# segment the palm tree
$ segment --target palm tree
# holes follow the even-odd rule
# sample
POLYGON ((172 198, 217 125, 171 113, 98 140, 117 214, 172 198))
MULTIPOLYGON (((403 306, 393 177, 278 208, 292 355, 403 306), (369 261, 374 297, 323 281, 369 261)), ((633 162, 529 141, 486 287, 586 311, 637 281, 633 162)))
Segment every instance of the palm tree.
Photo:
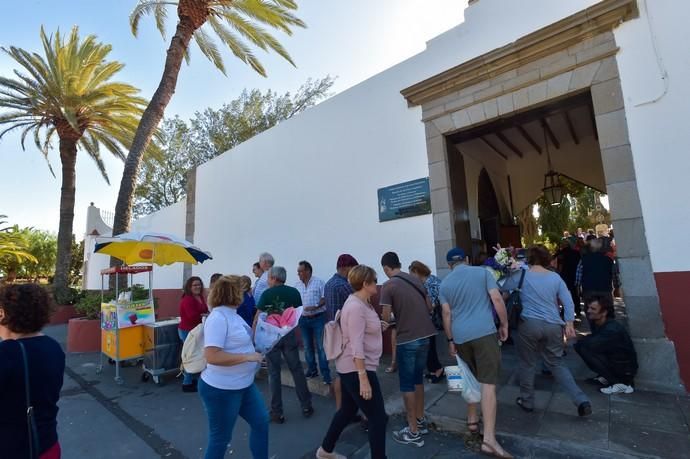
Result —
POLYGON ((18 225, 1 227, 8 223, 5 221, 6 215, 0 215, 0 261, 10 260, 17 262, 28 261, 36 264, 38 261, 32 254, 28 252, 27 242, 23 233, 19 230, 18 225))
POLYGON ((277 39, 261 27, 267 26, 290 35, 293 27, 305 27, 304 22, 292 14, 298 8, 295 0, 140 0, 130 16, 131 30, 136 37, 140 20, 144 15, 151 14, 155 17, 157 28, 165 39, 165 25, 168 7, 176 7, 178 18, 176 31, 170 42, 161 81, 142 117, 126 161, 115 210, 113 234, 119 234, 129 230, 137 174, 142 160, 142 154, 163 117, 165 109, 172 98, 183 59, 188 58, 189 44, 193 38, 201 51, 221 72, 226 73, 225 67, 220 51, 212 39, 213 35, 238 58, 262 76, 266 76, 266 71, 251 49, 252 45, 266 51, 273 51, 294 65, 292 59, 277 39))
POLYGON ((14 47, 0 48, 22 67, 14 72, 15 78, 0 77, 0 108, 8 110, 0 114, 0 126, 5 127, 0 136, 17 129, 21 130, 21 145, 24 150, 26 137, 30 136, 47 161, 53 138, 57 135, 62 171, 58 248, 54 286, 57 300, 66 292, 68 285, 75 197, 75 168, 78 148, 87 153, 96 163, 105 180, 110 183, 99 151, 102 146, 120 159, 125 160, 124 150, 128 149, 147 100, 136 96, 139 91, 134 86, 110 80, 125 66, 119 62, 106 60, 112 46, 101 44, 92 34, 81 40, 76 26, 68 37, 63 37, 59 31, 52 37, 47 37, 42 27, 40 33, 44 56, 14 47))

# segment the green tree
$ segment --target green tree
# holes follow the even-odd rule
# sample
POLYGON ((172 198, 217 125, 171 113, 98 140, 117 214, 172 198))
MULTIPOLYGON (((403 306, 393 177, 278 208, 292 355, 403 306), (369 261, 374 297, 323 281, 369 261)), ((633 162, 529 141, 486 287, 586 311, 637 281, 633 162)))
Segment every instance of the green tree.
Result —
POLYGON ((130 225, 136 181, 144 152, 155 130, 163 118, 164 112, 174 93, 183 58, 189 57, 189 45, 193 38, 203 54, 222 72, 226 72, 222 56, 212 37, 214 36, 238 58, 262 76, 266 76, 266 71, 252 50, 251 45, 266 51, 273 51, 294 65, 292 59, 277 39, 262 27, 266 26, 290 35, 294 27, 305 27, 305 23, 292 13, 298 8, 295 0, 140 0, 130 16, 131 29, 136 37, 140 20, 145 15, 150 14, 155 17, 157 28, 165 39, 165 25, 168 7, 175 6, 177 10, 178 22, 167 52, 162 78, 141 119, 126 161, 115 210, 113 234, 119 234, 127 231, 130 225))
POLYGON ((550 205, 543 196, 539 199, 537 203, 539 207, 539 216, 538 221, 542 231, 542 235, 549 239, 552 243, 561 239, 563 231, 570 229, 570 202, 567 195, 563 195, 560 205, 550 205))
POLYGON ((18 278, 37 280, 42 277, 45 278, 51 277, 54 273, 57 256, 57 236, 53 233, 32 228, 24 228, 21 230, 27 242, 28 252, 33 255, 35 261, 25 260, 15 266, 18 278))
POLYGON ((0 108, 8 110, 0 115, 0 125, 7 126, 0 136, 16 129, 21 130, 21 144, 23 149, 27 135, 31 134, 35 145, 47 159, 53 138, 57 135, 62 171, 57 256, 54 283, 55 298, 67 293, 74 211, 76 178, 75 169, 78 148, 87 153, 95 162, 104 179, 108 181, 100 150, 101 146, 119 158, 125 160, 123 149, 129 148, 140 116, 147 101, 135 95, 139 92, 134 86, 110 80, 124 67, 120 62, 106 60, 112 46, 99 43, 92 34, 81 40, 75 26, 66 38, 58 32, 49 38, 41 27, 40 35, 43 47, 43 56, 16 47, 2 48, 22 69, 15 71, 15 79, 0 77, 0 108))
POLYGON ((335 81, 332 77, 328 76, 322 79, 309 80, 299 88, 295 94, 287 93, 280 95, 272 91, 261 92, 258 88, 251 91, 244 90, 239 97, 217 110, 209 108, 200 113, 196 113, 189 126, 179 118, 168 119, 163 122, 162 157, 144 160, 138 174, 135 194, 134 215, 139 216, 148 214, 177 202, 185 196, 186 192, 187 171, 233 148, 241 143, 314 105, 329 95, 329 91, 335 81))

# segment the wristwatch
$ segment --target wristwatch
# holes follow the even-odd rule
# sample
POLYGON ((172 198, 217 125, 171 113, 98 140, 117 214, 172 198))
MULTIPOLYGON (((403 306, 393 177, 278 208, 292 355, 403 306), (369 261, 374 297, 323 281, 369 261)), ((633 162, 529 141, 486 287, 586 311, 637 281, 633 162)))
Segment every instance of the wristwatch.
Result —
POLYGON ((453 338, 452 337, 450 338, 447 337, 447 342, 449 343, 453 342, 453 338))

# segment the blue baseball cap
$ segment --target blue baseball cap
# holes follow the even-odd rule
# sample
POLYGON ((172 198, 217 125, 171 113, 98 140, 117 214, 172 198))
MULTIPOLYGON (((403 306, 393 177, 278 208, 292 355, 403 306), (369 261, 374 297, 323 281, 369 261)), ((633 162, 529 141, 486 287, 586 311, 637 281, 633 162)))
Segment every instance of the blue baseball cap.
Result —
POLYGON ((466 257, 465 252, 460 248, 454 247, 456 248, 453 248, 447 252, 446 259, 448 263, 464 261, 466 257))

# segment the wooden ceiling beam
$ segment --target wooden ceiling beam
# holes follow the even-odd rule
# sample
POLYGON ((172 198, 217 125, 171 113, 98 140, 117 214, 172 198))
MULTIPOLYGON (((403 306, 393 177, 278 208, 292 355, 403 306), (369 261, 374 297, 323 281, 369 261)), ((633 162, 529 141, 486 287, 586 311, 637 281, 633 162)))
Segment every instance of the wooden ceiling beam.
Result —
POLYGON ((548 123, 546 119, 547 118, 541 118, 540 121, 543 128, 546 132, 553 145, 557 148, 555 149, 560 149, 560 143, 548 123))
POLYGON ((576 145, 579 145, 580 143, 578 136, 571 118, 568 111, 564 109, 563 114, 563 115, 570 133, 573 140, 576 145))
POLYGON ((594 136, 597 141, 599 140, 598 133, 595 116, 593 105, 594 104, 589 104, 588 107, 589 117, 592 125, 594 136))
POLYGON ((492 150, 501 157, 506 160, 509 158, 503 153, 494 145, 487 139, 482 136, 478 138, 484 143, 492 150))
POLYGON ((520 133, 525 140, 536 150, 539 155, 543 154, 542 153, 542 149, 541 146, 537 143, 521 124, 516 124, 515 127, 520 133))
POLYGON ((516 147, 509 139, 507 139, 505 135, 500 131, 496 131, 495 134, 498 138, 504 144, 519 157, 522 158, 524 157, 523 153, 518 149, 516 147))

